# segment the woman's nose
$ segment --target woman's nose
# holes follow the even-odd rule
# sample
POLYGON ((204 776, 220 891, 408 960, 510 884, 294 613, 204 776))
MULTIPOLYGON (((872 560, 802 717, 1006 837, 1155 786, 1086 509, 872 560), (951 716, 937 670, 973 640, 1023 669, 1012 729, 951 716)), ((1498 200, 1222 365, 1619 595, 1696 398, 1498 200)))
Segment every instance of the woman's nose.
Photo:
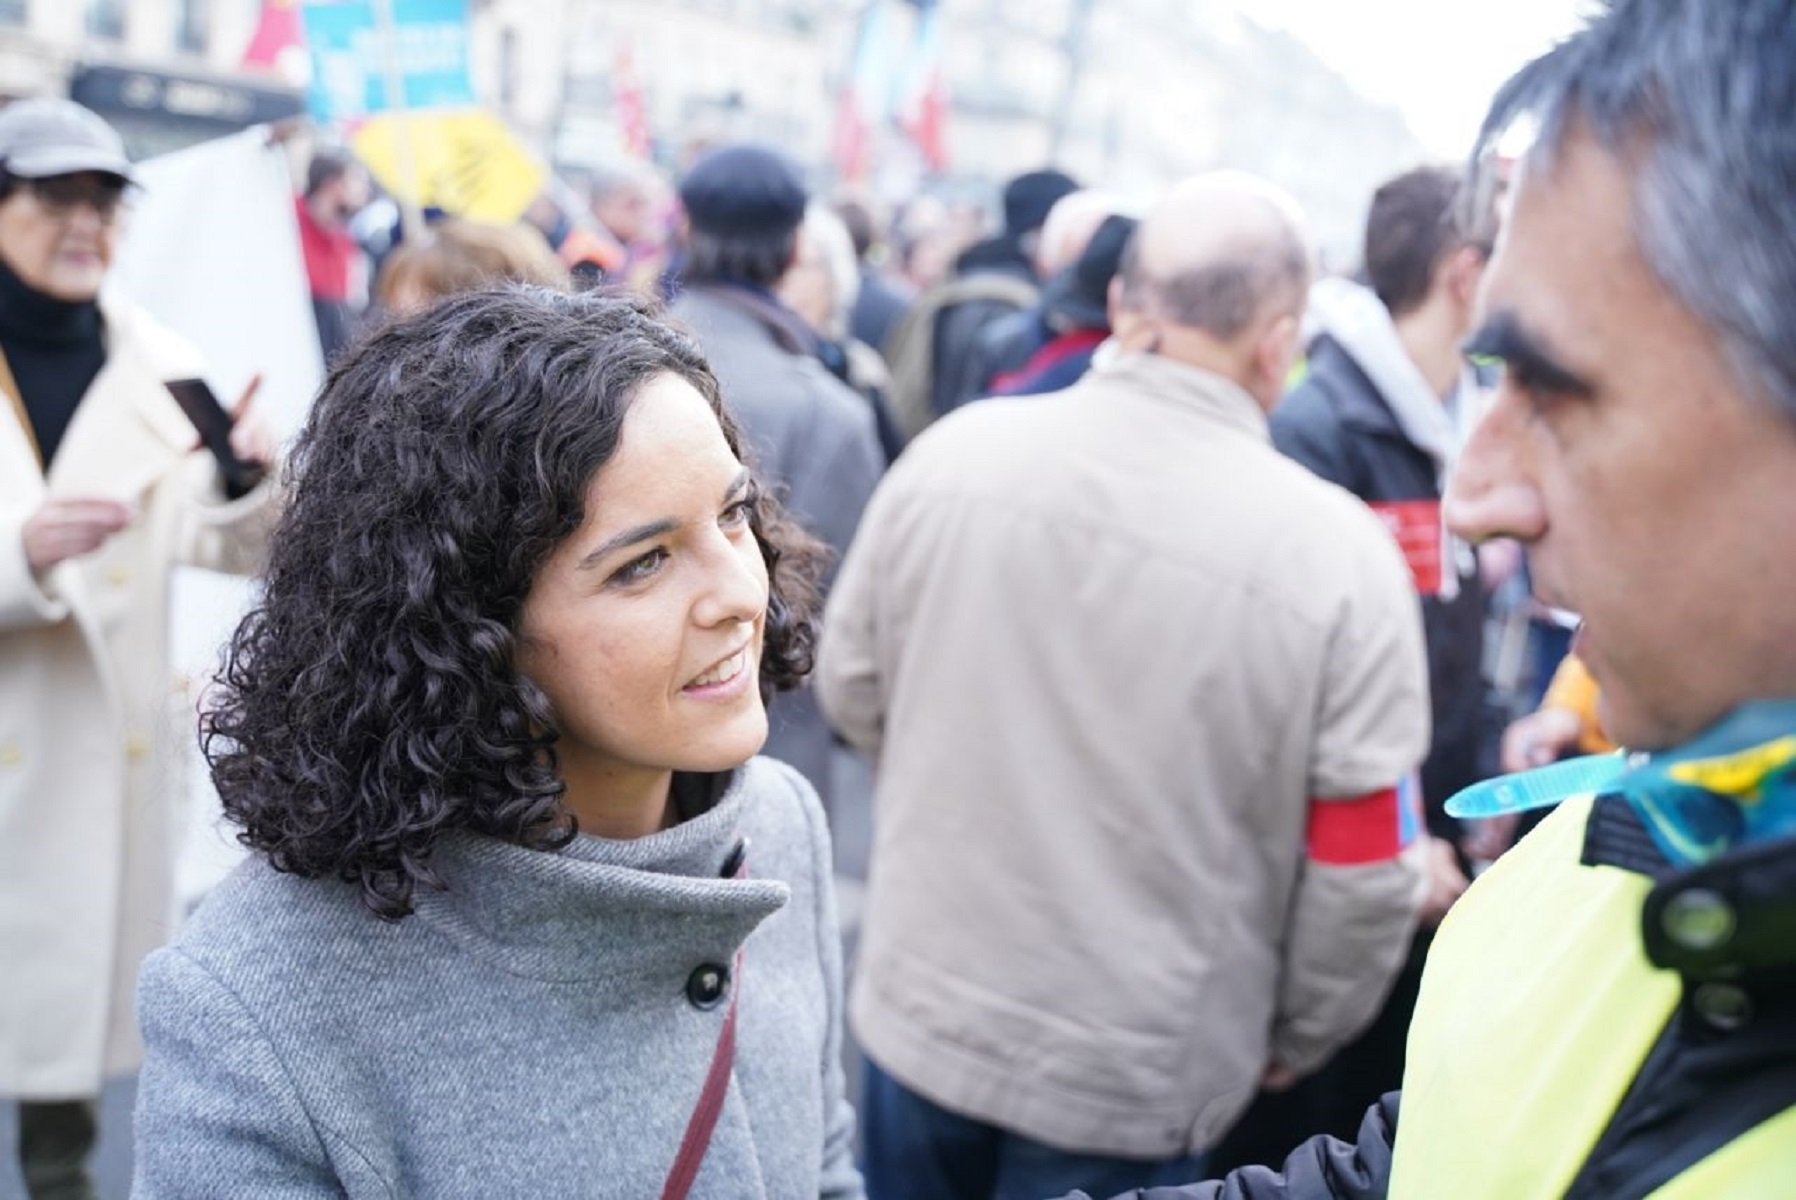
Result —
POLYGON ((1451 531, 1474 543, 1506 535, 1528 543, 1546 532, 1546 515, 1538 485, 1519 398, 1505 385, 1468 440, 1457 463, 1444 500, 1444 518, 1451 531))
POLYGON ((708 626, 732 621, 747 622, 760 618, 765 609, 770 595, 767 570, 759 545, 751 531, 743 530, 739 539, 720 536, 705 588, 695 609, 695 616, 700 624, 708 626))

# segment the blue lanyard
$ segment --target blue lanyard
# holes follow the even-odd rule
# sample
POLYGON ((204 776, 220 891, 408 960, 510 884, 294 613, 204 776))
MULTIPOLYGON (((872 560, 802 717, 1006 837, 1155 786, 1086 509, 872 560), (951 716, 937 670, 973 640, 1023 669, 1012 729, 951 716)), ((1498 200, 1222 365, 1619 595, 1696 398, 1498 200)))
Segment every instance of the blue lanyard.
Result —
POLYGON ((1649 754, 1624 752, 1571 759, 1537 769, 1481 782, 1459 792, 1446 803, 1447 814, 1461 818, 1480 818, 1550 806, 1570 796, 1588 793, 1620 793, 1628 800, 1662 852, 1676 865, 1689 867, 1709 861, 1736 845, 1796 834, 1796 699, 1748 702, 1680 747, 1649 754))

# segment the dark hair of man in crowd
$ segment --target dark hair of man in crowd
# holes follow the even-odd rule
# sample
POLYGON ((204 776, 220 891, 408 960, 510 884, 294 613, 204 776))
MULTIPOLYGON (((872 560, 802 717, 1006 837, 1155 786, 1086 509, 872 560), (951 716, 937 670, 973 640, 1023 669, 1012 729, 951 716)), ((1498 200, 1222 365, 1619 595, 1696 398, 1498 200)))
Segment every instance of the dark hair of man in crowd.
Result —
POLYGON ((1287 301, 1299 310, 1310 279, 1310 263, 1303 241, 1296 235, 1238 247, 1233 254, 1162 277, 1144 260, 1142 231, 1138 227, 1124 250, 1119 274, 1123 304, 1138 311, 1155 311, 1176 323, 1201 330, 1225 343, 1240 335, 1269 304, 1287 301))
POLYGON ((1435 269, 1446 255, 1464 245, 1475 244, 1488 256, 1491 246, 1474 238, 1466 226, 1473 211, 1459 202, 1460 174, 1444 168, 1420 167, 1386 182, 1374 193, 1367 218, 1363 251, 1364 270, 1370 286, 1393 316, 1402 317, 1417 308, 1426 298, 1435 269))
POLYGON ((321 150, 315 153, 308 164, 304 194, 306 198, 311 198, 324 188, 342 177, 356 166, 355 160, 346 154, 332 150, 321 150))
MULTIPOLYGON (((729 446, 740 455, 742 441, 697 345, 629 299, 518 286, 460 296, 364 339, 334 367, 293 452, 289 500, 274 537, 262 597, 229 642, 214 705, 203 725, 203 747, 227 815, 243 827, 239 839, 284 872, 358 883, 365 906, 388 920, 410 913, 417 884, 433 885, 431 850, 446 832, 464 828, 538 850, 562 847, 578 832, 557 773, 557 724, 543 692, 514 667, 521 609, 546 558, 582 524, 589 485, 615 452, 632 399, 650 380, 673 374, 693 386, 715 411, 729 446)), ((771 576, 760 677, 763 694, 795 686, 812 667, 814 545, 757 488, 749 521, 771 576)))
POLYGON ((786 273, 796 255, 798 226, 784 230, 743 230, 721 233, 693 227, 689 228, 686 241, 686 261, 683 273, 689 282, 739 282, 770 288, 786 273))
POLYGON ((1532 114, 1540 131, 1529 157, 1529 168, 1550 170, 1557 151, 1571 134, 1587 134, 1616 159, 1634 168, 1633 224, 1643 255, 1665 286, 1720 337, 1743 388, 1796 418, 1796 206, 1790 198, 1796 176, 1796 140, 1786 134, 1796 103, 1796 0, 1613 0, 1584 33, 1530 64, 1497 93, 1472 159, 1485 164, 1481 190, 1488 193, 1490 150, 1520 115, 1532 114))

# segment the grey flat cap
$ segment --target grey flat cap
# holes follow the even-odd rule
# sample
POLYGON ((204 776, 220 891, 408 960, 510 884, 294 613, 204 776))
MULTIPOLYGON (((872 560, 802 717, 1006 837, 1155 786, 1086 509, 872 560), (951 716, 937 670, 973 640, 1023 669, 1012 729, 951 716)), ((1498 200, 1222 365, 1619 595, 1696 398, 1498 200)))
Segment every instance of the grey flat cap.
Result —
POLYGON ((34 98, 15 101, 0 109, 0 166, 14 176, 30 179, 88 171, 101 172, 132 180, 131 165, 118 133, 94 112, 70 100, 55 98, 34 98))

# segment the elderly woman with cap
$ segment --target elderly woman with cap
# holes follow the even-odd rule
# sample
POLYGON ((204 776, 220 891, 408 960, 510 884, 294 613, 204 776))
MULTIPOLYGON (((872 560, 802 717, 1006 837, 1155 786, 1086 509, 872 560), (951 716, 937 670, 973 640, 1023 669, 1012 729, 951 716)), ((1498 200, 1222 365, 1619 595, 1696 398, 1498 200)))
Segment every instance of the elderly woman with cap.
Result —
MULTIPOLYGON (((253 566, 263 543, 271 489, 266 482, 233 500, 164 382, 202 374, 193 348, 134 308, 100 292, 114 250, 131 169, 118 135, 93 113, 69 101, 18 101, 0 112, 0 444, 0 959, 9 975, 0 993, 0 1095, 20 1101, 20 1155, 32 1197, 90 1195, 84 1163, 94 1139, 94 1103, 104 1078, 133 1071, 140 1055, 131 1001, 138 967, 171 926, 173 812, 179 742, 191 741, 193 720, 167 660, 167 575, 177 561, 237 571, 253 566)), ((267 462, 267 442, 253 422, 238 420, 232 439, 240 458, 267 462)))

